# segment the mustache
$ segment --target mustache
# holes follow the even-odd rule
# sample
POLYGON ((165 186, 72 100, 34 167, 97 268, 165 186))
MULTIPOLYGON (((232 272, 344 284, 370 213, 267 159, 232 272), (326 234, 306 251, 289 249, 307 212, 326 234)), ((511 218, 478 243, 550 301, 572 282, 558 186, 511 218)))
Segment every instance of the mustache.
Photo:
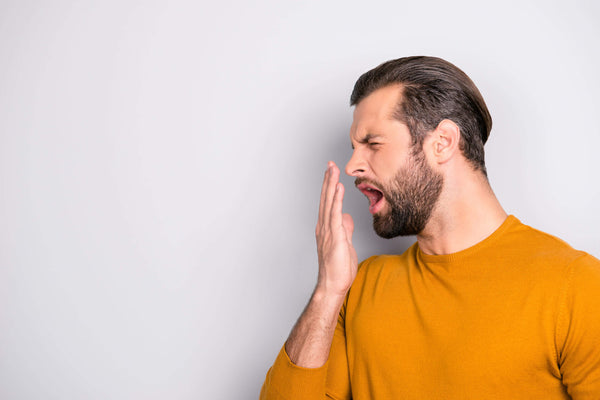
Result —
POLYGON ((356 178, 354 183, 356 187, 357 186, 363 183, 368 184, 377 188, 381 189, 382 187, 380 183, 375 181, 374 180, 363 177, 360 177, 356 178))

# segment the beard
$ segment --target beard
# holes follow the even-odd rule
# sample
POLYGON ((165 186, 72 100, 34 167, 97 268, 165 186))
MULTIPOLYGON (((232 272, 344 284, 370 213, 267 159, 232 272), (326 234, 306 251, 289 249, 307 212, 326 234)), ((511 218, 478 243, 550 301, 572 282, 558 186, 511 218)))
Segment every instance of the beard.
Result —
POLYGON ((381 237, 389 239, 399 236, 417 235, 424 230, 439 199, 443 185, 443 176, 432 169, 426 162, 424 154, 422 151, 411 154, 405 167, 400 170, 389 184, 377 186, 382 189, 382 194, 389 206, 389 210, 385 213, 381 211, 373 216, 373 227, 376 233, 381 237))

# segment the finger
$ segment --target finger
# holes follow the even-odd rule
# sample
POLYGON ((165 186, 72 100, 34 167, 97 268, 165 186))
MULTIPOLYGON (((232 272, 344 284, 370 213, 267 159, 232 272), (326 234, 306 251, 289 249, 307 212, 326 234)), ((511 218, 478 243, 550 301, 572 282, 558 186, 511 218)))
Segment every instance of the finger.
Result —
POLYGON ((342 222, 346 235, 348 241, 351 245, 352 239, 352 237, 354 229, 354 224, 353 219, 350 214, 343 214, 342 217, 342 222))
POLYGON ((320 199, 319 207, 318 220, 317 224, 320 225, 324 221, 325 201, 328 178, 330 174, 330 167, 328 162, 328 167, 325 172, 323 182, 320 199))
POLYGON ((342 183, 336 183, 335 191, 331 211, 331 217, 330 219, 332 228, 336 229, 342 226, 342 212, 344 191, 345 189, 342 183))
POLYGON ((332 162, 326 189, 325 203, 324 214, 324 219, 323 223, 328 226, 331 222, 331 217, 332 207, 334 200, 337 184, 339 180, 339 170, 336 165, 332 162))

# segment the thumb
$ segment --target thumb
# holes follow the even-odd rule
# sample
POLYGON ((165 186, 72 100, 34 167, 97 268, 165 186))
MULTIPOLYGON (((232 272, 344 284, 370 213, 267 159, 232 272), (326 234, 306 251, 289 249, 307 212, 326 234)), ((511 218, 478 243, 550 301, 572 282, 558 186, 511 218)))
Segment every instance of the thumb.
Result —
POLYGON ((354 224, 353 219, 350 214, 343 214, 342 217, 342 224, 346 234, 347 238, 350 243, 352 242, 352 237, 354 229, 354 224))

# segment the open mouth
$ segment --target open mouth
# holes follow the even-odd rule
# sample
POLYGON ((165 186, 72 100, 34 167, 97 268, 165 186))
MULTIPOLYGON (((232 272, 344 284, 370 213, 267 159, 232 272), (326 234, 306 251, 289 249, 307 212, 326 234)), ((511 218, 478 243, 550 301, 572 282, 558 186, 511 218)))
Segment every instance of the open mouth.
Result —
POLYGON ((357 185, 357 188, 368 198, 370 203, 369 210, 373 215, 382 209, 384 202, 383 200, 384 198, 382 191, 371 185, 363 183, 357 185))

